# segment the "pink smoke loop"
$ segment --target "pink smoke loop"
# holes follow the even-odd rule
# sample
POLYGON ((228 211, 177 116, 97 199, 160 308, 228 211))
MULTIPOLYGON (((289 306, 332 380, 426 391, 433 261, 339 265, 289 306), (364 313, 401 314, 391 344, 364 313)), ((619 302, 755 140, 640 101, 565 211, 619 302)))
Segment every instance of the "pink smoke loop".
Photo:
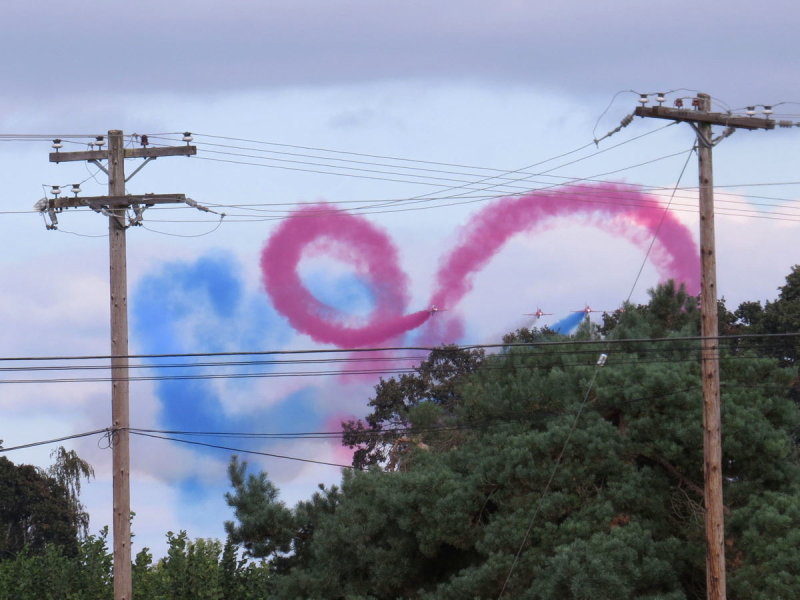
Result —
MULTIPOLYGON (((280 225, 264 247, 261 259, 265 288, 276 309, 287 317, 294 328, 320 342, 347 348, 370 346, 394 338, 423 324, 432 314, 427 310, 405 314, 407 302, 407 276, 399 269, 396 249, 386 234, 363 218, 340 211, 323 203, 299 209, 280 225), (320 302, 304 286, 297 272, 304 253, 314 242, 331 242, 348 249, 345 259, 350 261, 375 294, 375 306, 366 323, 359 326, 348 325, 346 316, 320 302)), ((513 235, 544 229, 548 222, 560 217, 566 217, 622 237, 647 251, 654 237, 658 242, 648 256, 662 280, 671 279, 684 283, 691 294, 699 292, 699 252, 689 230, 655 198, 630 185, 603 183, 572 186, 500 199, 481 210, 461 229, 459 243, 441 260, 430 305, 452 309, 472 288, 472 279, 513 235)), ((460 336, 463 328, 459 318, 451 316, 438 324, 438 336, 452 341, 460 336)))
POLYGON ((366 220, 332 208, 324 204, 305 207, 297 211, 278 228, 263 249, 261 263, 265 287, 276 309, 287 317, 294 328, 318 341, 346 348, 365 347, 390 339, 421 325, 429 314, 425 311, 403 316, 407 303, 407 276, 399 269, 397 252, 387 235, 366 220), (375 306, 366 323, 358 327, 346 324, 346 316, 316 299, 303 284, 297 271, 305 250, 314 242, 325 242, 319 248, 331 250, 331 242, 336 242, 336 249, 346 249, 347 253, 343 258, 349 261, 366 280, 375 297, 375 306))

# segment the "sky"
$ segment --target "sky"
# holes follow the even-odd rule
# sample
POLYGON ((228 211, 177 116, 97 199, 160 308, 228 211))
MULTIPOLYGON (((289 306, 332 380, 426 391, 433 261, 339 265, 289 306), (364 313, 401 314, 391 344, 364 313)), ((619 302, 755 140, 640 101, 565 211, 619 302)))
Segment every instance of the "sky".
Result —
MULTIPOLYGON (((686 11, 629 1, 536 3, 511 0, 416 2, 292 0, 267 2, 184 0, 127 3, 6 0, 0 9, 4 29, 0 42, 0 170, 3 174, 0 357, 8 368, 78 365, 76 360, 20 362, 6 358, 104 356, 109 352, 107 218, 88 210, 62 212, 55 232, 31 208, 52 186, 81 182, 82 195, 106 194, 105 175, 90 163, 48 163, 52 137, 64 138, 64 151, 86 149, 88 140, 113 128, 149 137, 153 145, 181 145, 184 130, 192 132, 198 156, 161 158, 148 164, 127 182, 128 193, 184 193, 213 213, 182 206, 147 210, 143 225, 127 231, 131 354, 322 350, 362 346, 495 343, 517 327, 555 324, 587 305, 600 311, 647 299, 647 290, 670 275, 697 282, 697 170, 691 127, 641 118, 602 141, 636 105, 641 93, 667 92, 667 104, 707 91, 719 112, 772 105, 775 118, 800 122, 800 85, 797 78, 796 3, 703 2, 686 11), (549 314, 537 322, 528 315, 538 308, 549 314)), ((148 430, 280 433, 335 431, 342 419, 364 416, 378 375, 345 373, 359 363, 266 364, 297 355, 197 358, 202 363, 237 360, 248 364, 175 367, 176 359, 141 359, 131 386, 131 426, 148 430)), ((799 263, 797 127, 733 134, 714 148, 719 293, 733 307, 743 300, 772 300, 792 265, 799 263)), ((132 485, 134 551, 145 545, 162 554, 166 532, 186 529, 191 537, 224 537, 226 465, 233 451, 134 435, 132 485)), ((110 420, 108 372, 70 369, 61 371, 8 371, 0 377, 0 438, 6 448, 106 428, 110 420)), ((268 471, 288 505, 341 478, 339 467, 249 454, 250 466, 268 471)), ((111 522, 110 451, 101 435, 65 442, 95 466, 97 477, 82 489, 94 531, 111 522)), ((335 440, 207 438, 195 441, 335 464, 349 461, 335 440)), ((47 465, 53 444, 6 453, 13 461, 47 465)), ((391 363, 368 363, 372 370, 409 364, 408 354, 391 363)), ((127 174, 142 163, 130 159, 127 174)))

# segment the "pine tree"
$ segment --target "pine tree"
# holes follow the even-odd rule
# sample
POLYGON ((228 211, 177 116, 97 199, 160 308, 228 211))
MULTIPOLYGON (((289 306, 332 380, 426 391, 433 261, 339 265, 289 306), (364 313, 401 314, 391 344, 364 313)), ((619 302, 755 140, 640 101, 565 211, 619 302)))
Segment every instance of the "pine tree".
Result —
MULTIPOLYGON (((314 526, 302 541, 302 556, 274 579, 278 598, 498 598, 549 599, 631 598, 668 600, 705 597, 701 391, 698 342, 684 339, 698 334, 696 300, 671 284, 656 288, 648 305, 627 307, 595 331, 587 324, 580 344, 564 338, 542 344, 539 333, 516 332, 503 352, 483 358, 479 367, 454 380, 450 402, 403 399, 394 405, 405 423, 458 424, 460 434, 440 444, 433 427, 426 427, 427 448, 410 445, 403 470, 347 471, 333 502, 313 502, 292 510, 280 504, 265 475, 243 488, 244 472, 232 464, 232 484, 246 502, 237 502, 238 540, 289 553, 298 549, 298 521, 313 521, 314 526), (281 526, 248 528, 254 515, 268 515, 281 526), (606 366, 596 365, 600 352, 609 354, 606 366)), ((796 369, 752 346, 725 349, 722 359, 723 447, 730 597, 761 599, 800 597, 797 533, 800 526, 800 464, 792 437, 800 425, 800 412, 790 396, 796 369)))

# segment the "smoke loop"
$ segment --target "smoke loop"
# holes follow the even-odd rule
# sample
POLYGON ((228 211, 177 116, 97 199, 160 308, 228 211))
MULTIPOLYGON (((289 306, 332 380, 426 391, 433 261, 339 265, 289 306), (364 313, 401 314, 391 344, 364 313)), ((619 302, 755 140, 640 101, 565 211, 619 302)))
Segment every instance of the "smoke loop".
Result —
MULTIPOLYGON (((420 326, 434 313, 428 310, 406 314, 408 278, 398 265, 397 251, 388 236, 364 218, 349 214, 322 204, 301 208, 280 225, 264 247, 261 259, 265 288, 276 309, 287 317, 294 328, 320 342, 347 348, 363 347, 384 342, 420 326), (375 305, 365 324, 355 326, 347 322, 347 317, 316 299, 303 284, 298 273, 298 266, 310 245, 321 241, 336 242, 338 247, 347 249, 345 258, 363 276, 375 297, 375 305)), ((699 252, 689 230, 656 199, 629 185, 603 183, 573 186, 500 199, 481 210, 462 228, 459 241, 440 263, 430 306, 451 309, 472 289, 472 279, 513 235, 543 229, 556 217, 566 217, 622 237, 646 250, 655 235, 659 242, 648 257, 662 278, 685 283, 690 294, 699 291, 699 252)), ((451 341, 459 338, 463 328, 459 317, 452 316, 438 322, 437 337, 451 341)))

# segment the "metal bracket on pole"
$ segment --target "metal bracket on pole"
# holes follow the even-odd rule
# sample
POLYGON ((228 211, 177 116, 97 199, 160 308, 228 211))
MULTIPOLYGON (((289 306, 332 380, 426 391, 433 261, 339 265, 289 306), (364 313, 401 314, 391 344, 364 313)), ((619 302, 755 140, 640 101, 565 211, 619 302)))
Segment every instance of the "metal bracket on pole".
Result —
POLYGON ((712 145, 715 146, 723 140, 733 134, 737 130, 732 127, 727 127, 722 133, 715 138, 712 139, 712 145))
POLYGON ((125 182, 127 182, 143 168, 150 162, 156 159, 158 157, 152 156, 153 157, 148 157, 129 175, 125 178, 125 182))
POLYGON ((104 166, 99 161, 95 159, 90 159, 92 160, 87 161, 93 164, 103 171, 106 175, 110 175, 108 169, 104 166))
POLYGON ((707 137, 694 122, 689 122, 689 124, 695 132, 699 145, 705 148, 711 148, 715 145, 713 141, 707 138, 707 137))

